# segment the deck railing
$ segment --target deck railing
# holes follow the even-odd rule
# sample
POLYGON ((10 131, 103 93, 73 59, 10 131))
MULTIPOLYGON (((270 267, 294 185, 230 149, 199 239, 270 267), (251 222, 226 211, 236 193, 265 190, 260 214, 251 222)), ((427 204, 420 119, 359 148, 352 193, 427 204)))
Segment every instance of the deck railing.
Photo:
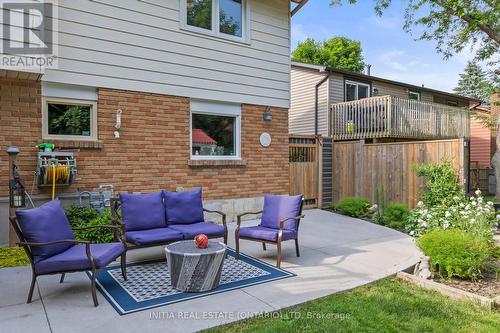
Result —
POLYGON ((396 138, 433 139, 469 138, 470 113, 468 109, 421 101, 410 100, 389 96, 380 96, 348 102, 333 104, 331 108, 331 132, 334 140, 344 140, 374 138, 396 138))

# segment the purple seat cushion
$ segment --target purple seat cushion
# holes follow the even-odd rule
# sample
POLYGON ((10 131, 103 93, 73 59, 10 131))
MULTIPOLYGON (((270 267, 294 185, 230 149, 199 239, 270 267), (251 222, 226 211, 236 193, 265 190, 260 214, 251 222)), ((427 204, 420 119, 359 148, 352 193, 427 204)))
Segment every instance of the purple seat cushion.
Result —
POLYGON ((183 240, 183 235, 169 227, 160 228, 138 231, 126 232, 126 240, 131 243, 135 245, 143 245, 159 243, 165 243, 175 241, 183 240))
POLYGON ((126 226, 126 230, 134 231, 137 230, 143 230, 166 227, 165 210, 164 212, 162 193, 160 192, 154 192, 156 193, 137 194, 120 193, 120 197, 122 216, 122 220, 126 226))
MULTIPOLYGON (((15 212, 23 235, 27 242, 41 243, 55 241, 59 240, 74 239, 70 225, 60 201, 56 199, 45 204, 37 208, 26 210, 19 210, 15 212)), ((62 252, 75 245, 71 243, 60 243, 55 245, 38 246, 30 247, 36 263, 43 259, 62 252)))
MULTIPOLYGON (((300 208, 302 200, 302 195, 293 196, 281 195, 272 195, 266 194, 264 198, 264 206, 260 225, 268 228, 279 229, 280 221, 285 218, 290 218, 300 216, 300 208)), ((287 220, 284 225, 284 229, 295 231, 297 228, 297 220, 287 220)))
POLYGON ((167 218, 167 224, 171 225, 178 224, 191 224, 204 221, 202 198, 202 189, 200 188, 194 190, 181 192, 173 192, 163 191, 165 200, 164 201, 167 218))
MULTIPOLYGON (((88 260, 86 253, 86 249, 84 244, 79 244, 73 246, 65 251, 51 257, 45 259, 35 264, 35 270, 37 274, 45 274, 66 271, 89 270, 92 268, 88 260)), ((108 243, 106 244, 90 244, 90 250, 91 254, 96 264, 96 268, 100 268, 104 267, 121 255, 125 250, 122 243, 108 243)))
MULTIPOLYGON (((239 232, 239 236, 254 239, 264 240, 271 241, 277 241, 278 235, 278 230, 261 226, 255 226, 251 227, 246 227, 240 228, 239 232)), ((296 231, 288 230, 284 229, 282 233, 282 240, 288 240, 296 238, 296 231)))
POLYGON ((184 239, 194 239, 195 236, 199 234, 204 234, 210 237, 219 237, 217 236, 224 237, 224 226, 211 223, 204 222, 201 222, 188 225, 171 225, 169 228, 173 229, 183 234, 184 239))

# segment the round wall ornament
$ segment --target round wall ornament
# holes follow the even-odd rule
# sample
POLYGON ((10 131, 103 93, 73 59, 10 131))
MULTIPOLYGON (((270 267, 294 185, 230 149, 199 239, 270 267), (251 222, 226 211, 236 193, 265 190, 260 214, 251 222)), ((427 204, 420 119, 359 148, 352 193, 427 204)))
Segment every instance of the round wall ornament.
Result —
POLYGON ((271 145, 272 139, 270 134, 265 132, 260 135, 260 144, 264 147, 269 147, 271 145))

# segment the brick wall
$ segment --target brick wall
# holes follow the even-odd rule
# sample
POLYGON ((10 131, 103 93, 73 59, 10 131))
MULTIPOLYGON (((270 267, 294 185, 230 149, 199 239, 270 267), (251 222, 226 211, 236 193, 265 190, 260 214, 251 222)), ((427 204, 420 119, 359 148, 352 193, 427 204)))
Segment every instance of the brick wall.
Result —
POLYGON ((33 178, 34 166, 36 162, 36 151, 35 146, 41 139, 41 85, 39 81, 24 80, 15 78, 0 77, 0 196, 8 195, 8 156, 6 152, 7 147, 11 145, 15 145, 19 147, 22 153, 19 159, 19 166, 22 171, 22 175, 27 184, 30 189, 33 178))
MULTIPOLYGON (((100 143, 93 146, 101 148, 81 148, 76 156, 78 165, 78 180, 65 192, 74 192, 86 190, 95 190, 99 184, 112 183, 117 191, 132 191, 143 192, 163 189, 174 190, 178 187, 190 188, 200 186, 204 186, 204 199, 227 199, 260 196, 264 193, 288 194, 289 171, 288 156, 288 124, 287 109, 272 108, 273 122, 264 122, 262 118, 266 106, 242 105, 242 157, 247 163, 243 166, 189 166, 190 147, 189 142, 189 98, 107 89, 98 89, 98 133, 100 143), (121 139, 115 139, 113 135, 116 110, 123 109, 121 139), (259 142, 259 135, 265 131, 272 135, 273 142, 270 148, 262 148, 259 142)), ((27 175, 33 172, 36 164, 34 145, 40 140, 41 132, 40 90, 39 85, 33 84, 28 93, 14 88, 7 91, 11 95, 19 94, 16 98, 16 103, 23 104, 25 96, 36 99, 27 104, 29 111, 21 117, 11 115, 12 110, 5 113, 3 95, 5 90, 2 83, 2 117, 10 117, 0 123, 0 136, 7 144, 2 146, 2 151, 9 144, 19 145, 23 151, 20 158, 24 179, 31 181, 27 175), (4 135, 4 130, 10 127, 17 127, 4 135)), ((6 185, 7 177, 5 170, 6 154, 2 154, 2 166, 1 183, 6 185)), ((2 186, 0 195, 7 195, 6 187, 2 186)))

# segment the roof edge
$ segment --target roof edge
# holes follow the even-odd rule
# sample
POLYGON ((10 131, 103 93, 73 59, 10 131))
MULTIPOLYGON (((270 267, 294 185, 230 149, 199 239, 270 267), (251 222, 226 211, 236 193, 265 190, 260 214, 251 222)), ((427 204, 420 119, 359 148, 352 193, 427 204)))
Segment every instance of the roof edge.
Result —
POLYGON ((364 79, 376 80, 381 82, 403 86, 412 89, 424 91, 434 93, 440 94, 473 102, 481 102, 480 100, 459 95, 448 92, 430 88, 415 85, 403 82, 387 79, 379 77, 351 71, 324 66, 322 65, 307 63, 292 61, 290 66, 292 66, 317 70, 321 72, 327 71, 335 73, 343 74, 364 79))

